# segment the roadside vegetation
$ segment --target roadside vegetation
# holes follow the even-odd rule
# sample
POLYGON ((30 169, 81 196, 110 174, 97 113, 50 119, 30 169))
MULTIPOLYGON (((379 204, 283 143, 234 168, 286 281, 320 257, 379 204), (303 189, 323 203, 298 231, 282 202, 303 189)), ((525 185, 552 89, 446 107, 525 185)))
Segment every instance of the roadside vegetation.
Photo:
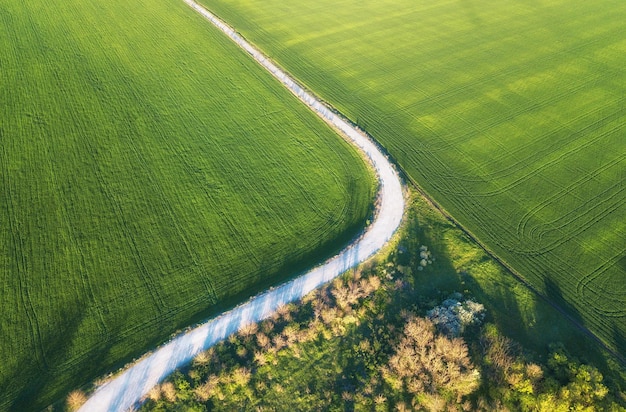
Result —
POLYGON ((209 8, 310 88, 376 138, 412 178, 455 219, 542 294, 561 307, 615 351, 626 354, 626 194, 624 185, 626 120, 626 40, 626 3, 620 0, 457 1, 381 0, 292 0, 200 0, 209 8))
POLYGON ((147 395, 141 411, 322 410, 402 411, 415 410, 438 411, 625 411, 624 369, 551 307, 525 289, 511 287, 505 309, 500 295, 484 292, 478 285, 501 278, 502 285, 508 287, 516 282, 508 273, 419 197, 415 196, 405 227, 385 253, 307 296, 300 302, 282 307, 267 321, 246 326, 236 335, 199 355, 190 366, 175 373, 147 395), (529 317, 537 318, 533 331, 525 331, 522 326, 513 337, 509 323, 521 323, 529 317))
MULTIPOLYGON (((357 152, 304 107, 246 55, 181 1, 114 0, 100 1, 53 0, 42 2, 7 0, 0 3, 0 360, 0 411, 38 410, 100 375, 113 371, 170 337, 176 331, 220 311, 331 256, 362 230, 371 212, 375 186, 373 175, 357 152)), ((74 393, 75 404, 82 398, 74 393)))

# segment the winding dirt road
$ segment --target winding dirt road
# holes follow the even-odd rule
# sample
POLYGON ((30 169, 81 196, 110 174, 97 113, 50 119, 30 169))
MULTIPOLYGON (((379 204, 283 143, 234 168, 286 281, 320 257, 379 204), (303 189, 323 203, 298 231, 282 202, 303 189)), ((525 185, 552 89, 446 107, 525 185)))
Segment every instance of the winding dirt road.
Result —
POLYGON ((176 369, 188 363, 198 354, 237 331, 244 325, 266 319, 280 306, 298 299, 325 283, 369 258, 385 245, 400 225, 405 207, 402 186, 397 173, 374 142, 305 90, 241 37, 235 31, 204 8, 191 0, 184 0, 187 4, 221 30, 247 52, 314 112, 343 135, 345 139, 354 145, 368 158, 375 170, 379 183, 378 202, 374 221, 366 230, 362 236, 336 256, 301 276, 280 286, 258 295, 247 302, 175 338, 97 389, 79 411, 85 412, 104 411, 124 411, 138 404, 148 391, 176 369))

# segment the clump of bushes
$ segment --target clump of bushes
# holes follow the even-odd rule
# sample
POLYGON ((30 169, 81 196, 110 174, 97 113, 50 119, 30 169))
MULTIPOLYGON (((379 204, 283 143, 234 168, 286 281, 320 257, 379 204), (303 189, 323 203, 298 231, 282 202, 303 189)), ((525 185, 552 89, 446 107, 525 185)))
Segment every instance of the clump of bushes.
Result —
POLYGON ((422 407, 433 410, 433 403, 444 405, 449 403, 449 408, 454 404, 461 404, 465 397, 475 391, 480 386, 480 373, 471 361, 466 343, 461 338, 451 338, 437 333, 435 326, 429 319, 412 316, 406 322, 402 336, 387 364, 382 369, 384 378, 394 391, 401 394, 403 398, 409 398, 412 409, 422 407))
POLYGON ((484 319, 485 315, 485 310, 484 306, 469 299, 462 301, 462 295, 457 293, 442 302, 442 304, 428 311, 427 316, 437 327, 441 331, 445 334, 452 337, 458 337, 464 332, 466 328, 472 325, 480 325, 484 319))
POLYGON ((66 402, 66 409, 71 412, 76 411, 84 404, 87 400, 85 393, 79 390, 74 390, 67 395, 66 402))
POLYGON ((427 246, 425 245, 421 245, 419 249, 419 263, 417 267, 417 270, 421 271, 422 270, 430 264, 432 264, 435 259, 432 255, 427 246))
POLYGON ((569 354, 562 344, 555 344, 551 346, 547 362, 543 363, 535 362, 527 355, 517 343, 501 334, 493 324, 483 328, 480 339, 486 390, 489 394, 480 398, 485 410, 496 407, 495 399, 501 400, 513 410, 528 411, 620 411, 625 409, 618 405, 603 382, 603 376, 595 367, 583 364, 569 354))
POLYGON ((470 402, 469 397, 480 385, 480 373, 470 358, 468 348, 462 339, 447 336, 439 331, 431 320, 419 316, 417 307, 399 309, 399 295, 412 295, 410 284, 400 279, 401 273, 396 271, 394 278, 388 279, 385 272, 390 266, 376 264, 335 280, 329 285, 311 293, 297 305, 287 305, 276 312, 274 316, 258 325, 249 325, 228 340, 199 355, 187 371, 180 371, 151 392, 145 401, 143 410, 221 410, 267 408, 322 409, 348 404, 356 409, 385 410, 392 406, 424 407, 442 403, 451 407, 460 401, 470 402), (312 368, 303 367, 307 359, 316 359, 312 368))

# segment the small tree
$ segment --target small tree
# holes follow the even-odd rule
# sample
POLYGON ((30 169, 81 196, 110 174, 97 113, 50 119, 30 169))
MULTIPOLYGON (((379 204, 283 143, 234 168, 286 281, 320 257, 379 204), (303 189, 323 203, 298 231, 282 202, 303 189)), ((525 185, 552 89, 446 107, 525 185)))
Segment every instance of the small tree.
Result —
POLYGON ((78 390, 74 390, 68 394, 66 399, 67 409, 70 411, 76 411, 87 401, 87 397, 82 391, 78 390))

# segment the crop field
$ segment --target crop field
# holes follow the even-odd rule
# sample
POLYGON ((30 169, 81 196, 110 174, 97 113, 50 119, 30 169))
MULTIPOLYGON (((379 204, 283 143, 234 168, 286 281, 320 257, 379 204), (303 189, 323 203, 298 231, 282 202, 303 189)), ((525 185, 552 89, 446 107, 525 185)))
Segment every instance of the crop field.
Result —
POLYGON ((626 354, 626 71, 626 3, 621 0, 530 0, 526 1, 460 0, 321 0, 313 2, 301 0, 202 0, 203 4, 234 27, 313 90, 373 135, 407 171, 408 175, 476 237, 532 285, 614 349, 626 354))
POLYGON ((43 408, 71 390, 133 359, 181 328, 225 308, 334 254, 361 230, 369 216, 375 185, 373 175, 357 152, 303 106, 248 57, 180 0, 35 1, 5 0, 0 3, 0 291, 0 410, 30 410, 43 408))

